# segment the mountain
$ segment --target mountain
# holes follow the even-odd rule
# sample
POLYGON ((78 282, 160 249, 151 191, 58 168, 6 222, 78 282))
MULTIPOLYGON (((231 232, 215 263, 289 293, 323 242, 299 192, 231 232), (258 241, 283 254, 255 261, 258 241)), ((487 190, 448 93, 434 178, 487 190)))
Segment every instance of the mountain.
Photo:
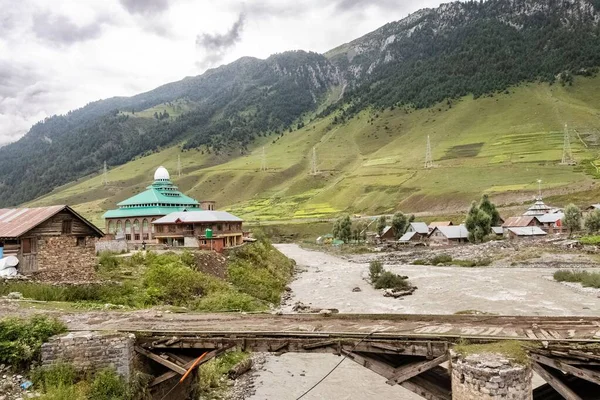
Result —
MULTIPOLYGON (((304 125, 321 121, 343 127, 368 110, 401 109, 404 114, 434 106, 440 110, 455 107, 466 94, 478 97, 510 93, 509 88, 528 82, 546 82, 550 84, 572 85, 577 75, 593 76, 600 65, 599 2, 582 0, 491 0, 484 2, 460 2, 445 4, 436 9, 425 9, 321 55, 299 51, 277 54, 263 60, 246 57, 235 62, 130 98, 113 98, 96 102, 62 116, 55 116, 37 124, 19 141, 0 149, 0 206, 19 204, 49 192, 59 186, 100 170, 105 160, 111 168, 177 144, 184 150, 200 149, 205 161, 197 165, 203 167, 229 162, 237 156, 244 157, 258 144, 282 142, 291 131, 306 132, 304 125)), ((376 148, 378 141, 372 138, 370 148, 376 148)))

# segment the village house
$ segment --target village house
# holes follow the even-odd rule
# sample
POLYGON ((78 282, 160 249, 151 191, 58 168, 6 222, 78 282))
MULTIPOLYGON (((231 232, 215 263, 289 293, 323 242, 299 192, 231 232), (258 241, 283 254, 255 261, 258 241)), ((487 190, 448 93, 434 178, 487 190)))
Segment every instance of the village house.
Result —
POLYGON ((420 222, 413 222, 410 223, 406 232, 398 241, 401 244, 415 244, 422 243, 426 240, 429 233, 429 229, 426 223, 420 222))
POLYGON ((429 235, 430 245, 448 245, 466 243, 468 242, 468 231, 464 225, 452 226, 436 226, 429 235))
POLYGON ((538 221, 542 230, 550 234, 560 233, 564 233, 566 229, 565 228, 563 223, 564 215, 563 213, 550 213, 552 214, 547 214, 535 217, 538 221))
POLYGON ((530 226, 528 227, 513 227, 507 228, 507 236, 509 239, 522 238, 535 238, 545 236, 548 234, 537 226, 530 226))
POLYGON ((453 226, 454 224, 450 221, 433 221, 435 222, 431 222, 428 226, 428 229, 430 233, 437 227, 439 226, 444 227, 449 226, 453 226))
POLYGON ((103 236, 102 231, 66 205, 48 206, 50 207, 28 208, 0 209, 0 257, 15 256, 19 259, 18 272, 23 275, 37 274, 58 276, 67 275, 89 276, 94 274, 94 268, 96 264, 95 247, 95 241, 103 236))
POLYGON ((600 204, 592 204, 584 209, 583 212, 584 217, 586 217, 595 210, 600 210, 600 204))
POLYGON ((173 212, 205 210, 211 211, 215 210, 215 202, 211 201, 199 202, 181 193, 175 185, 171 182, 169 172, 162 166, 155 171, 153 183, 142 192, 117 204, 117 209, 107 211, 103 216, 105 220, 105 231, 113 238, 120 238, 134 244, 149 243, 156 243, 152 222, 173 212))
POLYGON ((245 242, 242 227, 243 220, 227 212, 221 211, 203 210, 201 211, 187 211, 171 213, 153 222, 154 236, 159 244, 179 247, 198 248, 220 252, 224 249, 241 245, 245 242))
POLYGON ((395 241, 396 239, 396 231, 394 227, 392 226, 386 226, 378 237, 380 241, 388 242, 395 241))
POLYGON ((502 226, 506 235, 509 228, 515 228, 528 227, 537 226, 541 225, 537 219, 533 216, 518 216, 514 217, 510 217, 506 219, 502 226))

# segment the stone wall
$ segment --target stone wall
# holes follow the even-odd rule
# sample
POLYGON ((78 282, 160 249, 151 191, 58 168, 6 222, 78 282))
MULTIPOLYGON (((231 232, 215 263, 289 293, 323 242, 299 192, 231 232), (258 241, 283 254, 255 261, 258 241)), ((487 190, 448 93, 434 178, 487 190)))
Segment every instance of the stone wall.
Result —
POLYGON ((451 370, 452 374, 452 400, 532 400, 532 371, 530 367, 518 364, 513 364, 502 355, 489 353, 475 354, 464 357, 452 352, 451 370))
POLYGON ((95 373, 99 370, 108 367, 112 367, 124 378, 128 379, 133 371, 135 338, 133 334, 124 334, 93 332, 77 332, 54 337, 42 345, 41 355, 42 359, 42 366, 50 366, 57 363, 67 363, 71 364, 80 371, 95 373))
POLYGON ((128 243, 124 240, 101 240, 96 242, 95 247, 95 251, 98 253, 105 251, 116 253, 128 252, 128 243))
POLYGON ((54 237, 40 237, 38 241, 37 258, 38 271, 35 275, 36 278, 41 280, 59 282, 74 282, 91 281, 96 279, 95 268, 97 261, 95 249, 96 238, 85 237, 85 243, 81 243, 77 245, 78 241, 77 237, 69 236, 56 236, 54 237))

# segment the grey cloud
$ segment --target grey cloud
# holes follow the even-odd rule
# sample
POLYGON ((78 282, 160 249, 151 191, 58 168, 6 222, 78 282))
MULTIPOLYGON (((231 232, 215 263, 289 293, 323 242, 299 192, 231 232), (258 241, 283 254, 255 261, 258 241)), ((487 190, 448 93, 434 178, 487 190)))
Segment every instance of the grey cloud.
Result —
POLYGON ((120 0, 120 2, 123 6, 129 13, 136 14, 141 14, 143 15, 159 13, 168 9, 169 7, 169 0, 120 0))
POLYGON ((223 59, 227 51, 237 43, 241 39, 241 35, 245 24, 245 14, 241 13, 238 18, 227 32, 222 34, 213 34, 203 33, 196 36, 196 46, 205 51, 205 57, 197 64, 201 67, 206 67, 213 66, 223 59))
POLYGON ((405 8, 407 4, 402 5, 400 0, 378 0, 374 1, 370 0, 341 0, 336 3, 336 9, 340 11, 354 11, 354 10, 370 6, 380 7, 384 8, 396 6, 400 7, 405 8))
POLYGON ((59 44, 72 44, 78 42, 97 38, 101 35, 103 28, 103 21, 97 20, 91 23, 85 25, 79 26, 75 24, 67 17, 63 15, 51 15, 38 13, 33 18, 33 30, 36 36, 42 39, 59 44))

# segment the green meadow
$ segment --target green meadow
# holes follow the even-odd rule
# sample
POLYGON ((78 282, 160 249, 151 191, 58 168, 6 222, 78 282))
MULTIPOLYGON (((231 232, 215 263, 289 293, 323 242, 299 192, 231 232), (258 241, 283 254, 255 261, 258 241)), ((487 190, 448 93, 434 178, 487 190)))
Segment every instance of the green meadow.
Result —
MULTIPOLYGON (((170 170, 172 179, 183 191, 199 200, 215 200, 220 208, 229 210, 250 221, 296 220, 329 218, 344 213, 375 214, 401 211, 429 214, 455 214, 467 209, 471 201, 488 192, 499 205, 513 206, 529 202, 537 192, 537 180, 541 178, 544 195, 562 205, 570 201, 585 203, 597 197, 600 193, 595 184, 600 146, 600 78, 577 78, 573 86, 530 84, 512 88, 505 92, 477 99, 467 97, 422 110, 400 109, 363 112, 344 124, 333 124, 333 116, 307 123, 301 130, 260 138, 246 155, 235 150, 217 155, 194 151, 181 152, 180 146, 174 146, 109 170, 106 187, 100 173, 59 188, 30 204, 37 205, 65 203, 73 206, 95 222, 99 222, 102 213, 120 201, 142 190, 151 183, 154 170, 161 164, 170 170), (559 165, 562 156, 564 124, 568 124, 573 155, 578 164, 574 166, 559 165), (427 170, 423 168, 428 135, 430 137, 435 167, 427 170), (317 175, 311 175, 313 146, 316 150, 317 175), (266 156, 266 171, 261 170, 263 146, 266 156), (182 174, 178 176, 177 157, 181 156, 182 174)), ((135 114, 148 117, 168 106, 168 114, 176 115, 192 105, 184 103, 160 106, 135 114)))

